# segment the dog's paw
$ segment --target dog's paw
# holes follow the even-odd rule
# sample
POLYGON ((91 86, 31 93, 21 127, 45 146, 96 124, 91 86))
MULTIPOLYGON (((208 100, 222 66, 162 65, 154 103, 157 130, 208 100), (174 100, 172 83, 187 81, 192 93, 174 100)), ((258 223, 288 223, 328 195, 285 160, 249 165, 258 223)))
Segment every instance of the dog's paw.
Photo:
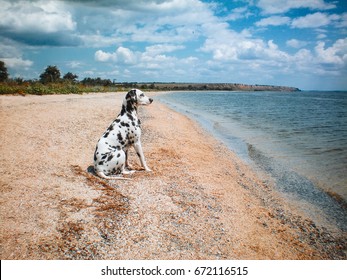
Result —
POLYGON ((131 175, 135 173, 137 171, 133 170, 125 170, 121 173, 124 175, 131 175))

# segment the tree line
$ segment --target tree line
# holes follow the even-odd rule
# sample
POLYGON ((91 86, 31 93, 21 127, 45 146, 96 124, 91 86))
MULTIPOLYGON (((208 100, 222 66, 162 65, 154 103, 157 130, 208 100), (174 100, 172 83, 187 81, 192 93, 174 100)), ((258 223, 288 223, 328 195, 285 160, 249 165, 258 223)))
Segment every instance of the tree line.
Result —
POLYGON ((115 84, 109 79, 103 79, 99 77, 93 78, 87 77, 80 81, 78 81, 78 77, 75 73, 68 72, 62 76, 61 72, 57 66, 50 65, 46 67, 46 68, 40 75, 38 80, 25 80, 22 78, 18 78, 10 79, 7 68, 4 62, 0 60, 0 82, 10 82, 19 84, 26 83, 35 83, 39 82, 43 84, 56 83, 68 83, 77 84, 79 83, 83 85, 90 86, 111 86, 115 84))

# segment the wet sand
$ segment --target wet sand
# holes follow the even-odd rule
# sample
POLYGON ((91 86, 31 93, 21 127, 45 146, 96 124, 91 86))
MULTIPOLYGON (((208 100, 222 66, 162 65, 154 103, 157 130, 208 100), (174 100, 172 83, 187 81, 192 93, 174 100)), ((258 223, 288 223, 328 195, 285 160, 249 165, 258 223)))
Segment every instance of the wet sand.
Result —
POLYGON ((346 237, 343 232, 320 227, 289 205, 269 186, 258 178, 238 157, 189 118, 173 111, 156 101, 152 105, 138 109, 143 131, 142 143, 147 162, 153 172, 148 173, 140 170, 139 160, 132 149, 129 160, 138 172, 131 176, 131 181, 108 181, 97 178, 92 174, 93 154, 96 143, 104 131, 119 113, 124 93, 98 93, 98 94, 42 96, 0 96, 1 170, 0 188, 1 194, 1 259, 213 259, 346 259, 346 237))

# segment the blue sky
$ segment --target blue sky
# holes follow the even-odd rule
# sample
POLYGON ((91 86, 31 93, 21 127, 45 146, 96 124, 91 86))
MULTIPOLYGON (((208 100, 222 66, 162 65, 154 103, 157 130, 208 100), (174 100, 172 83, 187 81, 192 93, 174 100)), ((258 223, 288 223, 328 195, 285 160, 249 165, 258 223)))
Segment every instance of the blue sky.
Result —
POLYGON ((62 73, 71 72, 77 74, 81 80, 85 77, 99 77, 124 82, 212 82, 279 85, 294 86, 306 90, 347 90, 347 0, 341 0, 214 0, 113 0, 17 1, 0 0, 0 60, 5 62, 12 77, 37 78, 48 65, 56 65, 62 73))

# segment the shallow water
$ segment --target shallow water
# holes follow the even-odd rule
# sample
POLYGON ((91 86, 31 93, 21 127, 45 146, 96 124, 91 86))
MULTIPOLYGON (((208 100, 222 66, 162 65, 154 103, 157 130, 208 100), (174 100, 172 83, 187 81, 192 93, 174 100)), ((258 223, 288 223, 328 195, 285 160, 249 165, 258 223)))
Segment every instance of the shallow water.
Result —
POLYGON ((347 200, 347 92, 209 92, 176 92, 161 96, 159 99, 173 108, 192 117, 198 121, 207 129, 223 141, 244 160, 270 175, 274 180, 278 189, 293 201, 300 202, 300 206, 309 213, 313 219, 317 220, 324 215, 340 228, 347 229, 347 215, 345 210, 335 203, 324 191, 330 191, 338 194, 347 200))

